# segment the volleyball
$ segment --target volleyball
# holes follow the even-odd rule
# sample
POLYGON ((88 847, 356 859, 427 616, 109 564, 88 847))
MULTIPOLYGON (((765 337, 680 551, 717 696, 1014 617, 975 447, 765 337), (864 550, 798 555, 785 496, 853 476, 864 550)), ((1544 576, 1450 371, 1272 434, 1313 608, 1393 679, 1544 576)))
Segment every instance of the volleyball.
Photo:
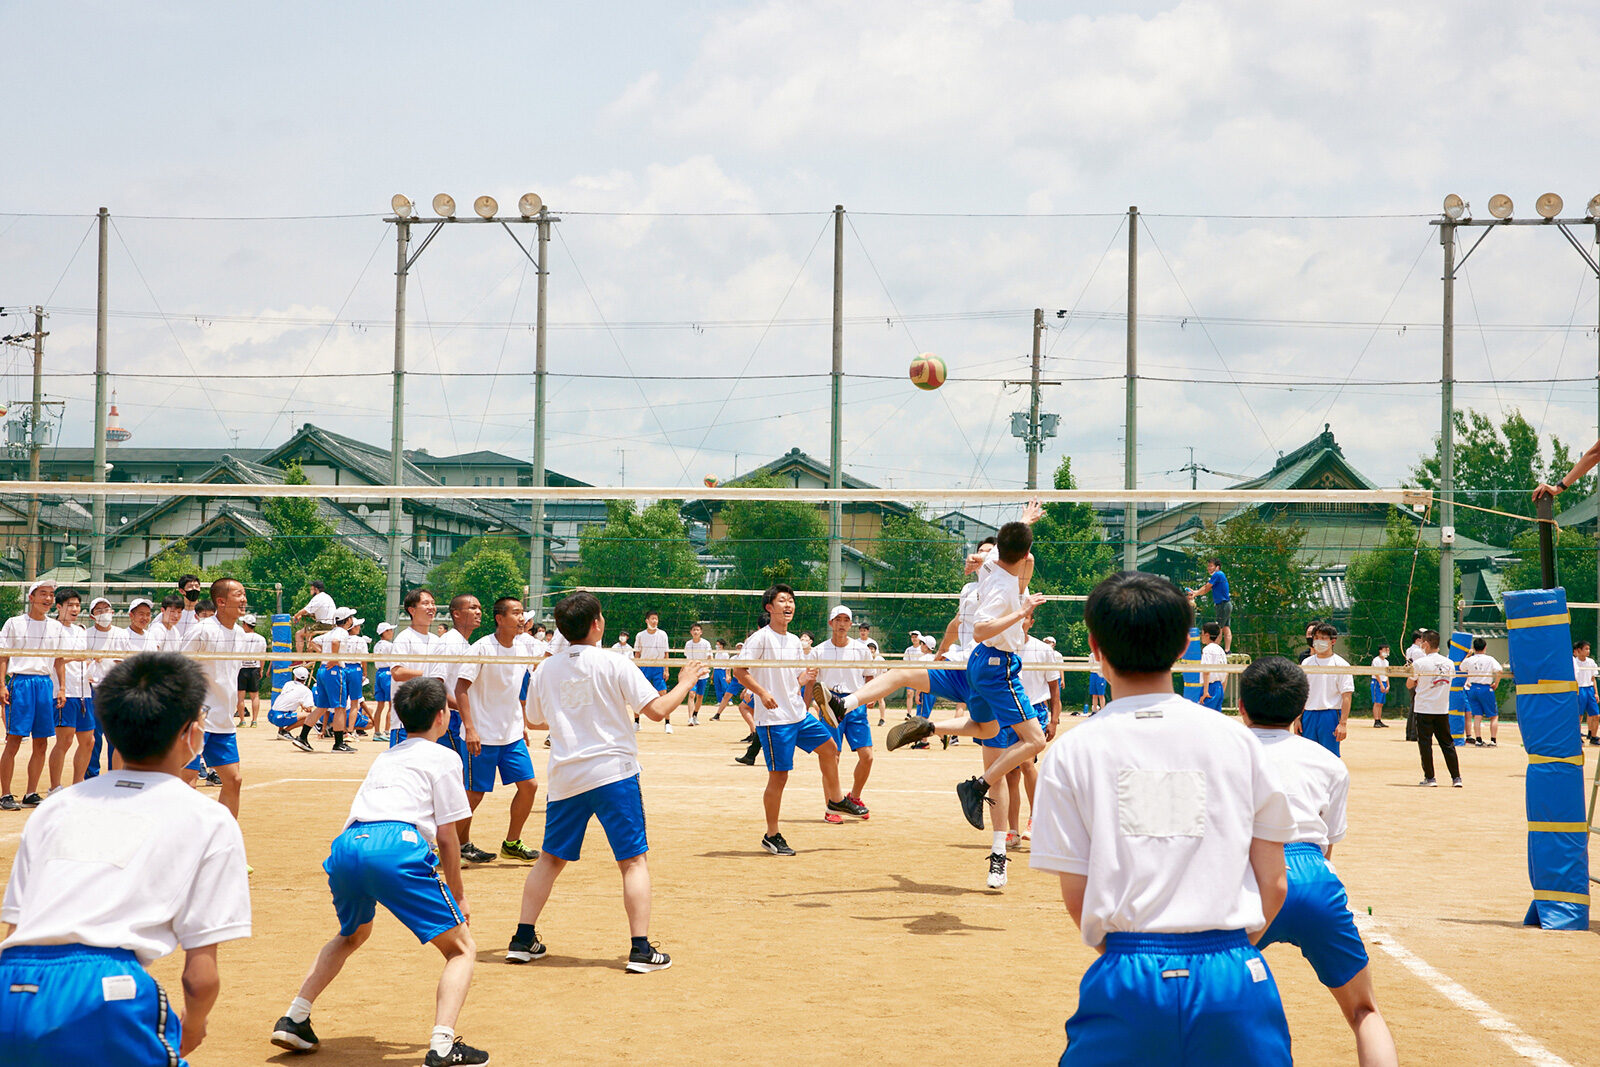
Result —
POLYGON ((930 353, 922 353, 910 363, 909 374, 911 382, 920 389, 931 390, 939 388, 947 379, 947 370, 944 361, 939 357, 930 353))

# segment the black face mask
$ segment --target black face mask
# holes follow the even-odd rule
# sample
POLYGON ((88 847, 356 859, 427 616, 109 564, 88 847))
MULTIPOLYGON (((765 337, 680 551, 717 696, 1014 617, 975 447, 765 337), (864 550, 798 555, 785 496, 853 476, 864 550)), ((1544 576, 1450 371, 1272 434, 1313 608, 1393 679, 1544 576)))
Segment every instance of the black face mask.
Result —
POLYGON ((198 601, 202 595, 198 589, 190 589, 183 592, 183 594, 186 600, 193 602, 198 601))

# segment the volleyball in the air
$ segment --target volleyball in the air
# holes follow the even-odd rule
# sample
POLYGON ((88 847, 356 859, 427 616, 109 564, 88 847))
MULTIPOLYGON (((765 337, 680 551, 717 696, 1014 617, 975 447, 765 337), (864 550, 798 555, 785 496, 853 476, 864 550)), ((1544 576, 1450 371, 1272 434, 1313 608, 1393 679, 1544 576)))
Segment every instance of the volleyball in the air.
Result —
POLYGON ((947 370, 944 361, 939 357, 930 353, 924 353, 912 360, 909 370, 909 376, 912 383, 920 389, 933 391, 943 385, 947 377, 947 370))

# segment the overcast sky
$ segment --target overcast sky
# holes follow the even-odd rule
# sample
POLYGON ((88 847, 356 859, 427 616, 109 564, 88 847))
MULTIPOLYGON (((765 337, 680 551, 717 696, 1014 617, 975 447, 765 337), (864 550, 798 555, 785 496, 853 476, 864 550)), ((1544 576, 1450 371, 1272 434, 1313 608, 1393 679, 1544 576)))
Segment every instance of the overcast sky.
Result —
MULTIPOLYGON (((1026 376, 1032 307, 1048 309, 1045 409, 1064 416, 1041 467, 1070 454, 1084 486, 1121 487, 1128 205, 1139 205, 1140 483, 1187 486, 1189 449, 1212 471, 1254 474, 1331 423, 1348 456, 1381 485, 1400 482, 1439 427, 1440 248, 1429 218, 1457 191, 1485 218, 1489 195, 1505 191, 1527 217, 1539 193, 1557 191, 1574 217, 1600 188, 1600 149, 1590 131, 1600 90, 1600 10, 1591 4, 976 3, 187 4, 14 1, 0 6, 8 158, 0 179, 1 305, 49 307, 46 392, 67 402, 62 444, 91 443, 96 207, 112 211, 110 363, 131 444, 265 447, 307 420, 380 444, 389 441, 395 256, 388 198, 493 195, 513 215, 518 194, 536 190, 560 216, 551 245, 549 467, 598 484, 682 484, 735 474, 796 446, 827 459, 833 204, 845 204, 845 465, 864 480, 893 486, 1021 486, 1026 460, 1008 425, 1027 398, 1002 380, 1026 376), (914 391, 902 375, 921 350, 946 359, 952 380, 937 394, 914 391), (335 216, 240 222, 171 217, 335 216)), ((410 291, 407 445, 444 453, 484 448, 531 456, 534 272, 501 229, 448 227, 415 264, 410 291)), ((1457 298, 1457 403, 1495 413, 1519 407, 1535 425, 1582 447, 1596 437, 1597 297, 1593 275, 1557 232, 1498 230, 1464 268, 1457 298)), ((28 353, 4 348, 4 399, 26 398, 28 353)))

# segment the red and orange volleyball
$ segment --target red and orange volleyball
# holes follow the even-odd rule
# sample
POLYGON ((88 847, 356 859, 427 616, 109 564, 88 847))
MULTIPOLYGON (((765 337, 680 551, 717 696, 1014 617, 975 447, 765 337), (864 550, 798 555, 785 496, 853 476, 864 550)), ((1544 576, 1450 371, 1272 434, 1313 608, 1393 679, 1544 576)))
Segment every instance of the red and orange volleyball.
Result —
POLYGON ((930 353, 923 353, 912 360, 909 369, 909 378, 918 389, 928 390, 938 389, 947 380, 947 369, 943 359, 930 353))

